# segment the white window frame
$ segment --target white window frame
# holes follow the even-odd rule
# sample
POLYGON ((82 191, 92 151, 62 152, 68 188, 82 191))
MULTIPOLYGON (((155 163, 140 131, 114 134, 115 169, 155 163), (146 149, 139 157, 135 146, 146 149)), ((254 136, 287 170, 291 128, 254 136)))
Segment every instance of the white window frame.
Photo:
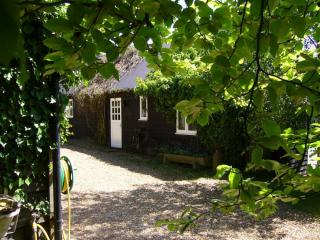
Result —
POLYGON ((72 119, 74 116, 74 102, 72 98, 70 98, 66 107, 65 110, 66 117, 72 119))
POLYGON ((183 135, 190 135, 194 136, 197 135, 197 130, 189 130, 189 124, 187 122, 187 117, 183 117, 185 122, 185 128, 184 130, 180 129, 179 128, 179 113, 180 112, 176 111, 176 133, 174 134, 183 135))
POLYGON ((143 121, 147 121, 148 119, 148 98, 143 96, 139 96, 139 119, 137 120, 143 121), (144 98, 146 102, 146 116, 142 116, 142 102, 144 98))

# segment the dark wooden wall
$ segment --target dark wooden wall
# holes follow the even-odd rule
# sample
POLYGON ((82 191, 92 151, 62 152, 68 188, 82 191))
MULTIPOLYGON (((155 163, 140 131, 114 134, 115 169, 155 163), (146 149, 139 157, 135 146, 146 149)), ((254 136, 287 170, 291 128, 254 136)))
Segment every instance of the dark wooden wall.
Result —
POLYGON ((121 97, 122 99, 122 139, 123 149, 131 151, 147 152, 156 147, 166 146, 170 146, 174 148, 180 148, 185 149, 191 152, 198 152, 203 151, 198 139, 197 136, 183 135, 179 135, 175 134, 176 128, 175 120, 170 122, 164 118, 162 114, 156 111, 152 98, 148 98, 148 121, 143 121, 139 120, 139 97, 135 95, 131 90, 130 92, 111 94, 106 99, 106 116, 107 124, 108 146, 110 147, 110 124, 110 98, 121 97))
MULTIPOLYGON (((75 98, 73 98, 73 111, 74 113, 73 118, 70 118, 70 122, 72 126, 71 129, 71 130, 73 133, 73 137, 79 138, 84 137, 90 137, 94 136, 94 125, 95 127, 94 120, 92 123, 88 123, 88 121, 85 114, 79 109, 80 107, 80 103, 76 101, 78 100, 75 98)), ((101 109, 97 109, 97 111, 101 111, 101 109)))
POLYGON ((91 107, 87 109, 83 109, 83 103, 80 108, 80 104, 75 97, 74 99, 74 117, 70 120, 72 127, 71 131, 74 133, 74 137, 78 138, 87 137, 96 138, 96 134, 98 130, 99 125, 97 122, 97 117, 98 113, 105 113, 105 135, 106 143, 102 143, 109 147, 110 147, 110 98, 117 98, 121 97, 122 101, 122 141, 123 149, 129 151, 134 151, 147 153, 152 149, 162 147, 168 147, 180 149, 184 149, 191 152, 203 152, 204 149, 199 142, 197 136, 183 135, 179 135, 175 134, 176 128, 175 120, 170 121, 166 120, 162 114, 156 111, 152 98, 148 98, 148 121, 143 121, 139 120, 139 96, 135 95, 132 91, 125 91, 105 95, 105 103, 94 106, 94 112, 91 107))

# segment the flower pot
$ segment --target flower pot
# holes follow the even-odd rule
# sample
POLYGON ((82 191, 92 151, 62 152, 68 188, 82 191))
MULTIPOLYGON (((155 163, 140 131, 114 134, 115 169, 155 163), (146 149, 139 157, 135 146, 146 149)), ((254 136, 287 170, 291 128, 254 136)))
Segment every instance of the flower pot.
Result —
POLYGON ((0 195, 0 239, 9 234, 13 233, 15 230, 20 210, 20 206, 19 203, 12 198, 8 196, 4 195, 0 195), (10 228, 10 233, 9 231, 10 228))

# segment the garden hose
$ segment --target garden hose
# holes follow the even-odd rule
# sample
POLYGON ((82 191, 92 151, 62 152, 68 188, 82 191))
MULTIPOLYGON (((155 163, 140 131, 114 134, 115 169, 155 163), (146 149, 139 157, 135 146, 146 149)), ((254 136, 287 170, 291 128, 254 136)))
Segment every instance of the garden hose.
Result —
MULTIPOLYGON (((63 233, 63 239, 66 240, 70 240, 71 234, 71 203, 70 190, 71 192, 73 186, 74 180, 73 170, 71 162, 68 157, 62 155, 61 160, 61 172, 60 170, 61 182, 60 180, 61 191, 63 194, 67 194, 68 208, 68 238, 66 238, 64 230, 63 233)), ((38 240, 38 228, 44 236, 46 240, 51 240, 48 234, 42 226, 34 221, 32 225, 34 234, 34 240, 38 240)), ((51 173, 52 168, 52 164, 50 162, 49 168, 51 173)))
POLYGON ((62 156, 61 159, 61 192, 64 194, 66 194, 71 191, 73 187, 74 177, 73 170, 71 162, 68 157, 64 156, 62 156))
MULTIPOLYGON (((71 191, 73 187, 74 177, 73 168, 71 162, 68 157, 64 156, 61 157, 61 162, 60 181, 61 191, 63 194, 67 194, 67 185, 68 183, 69 192, 71 191), (69 181, 66 181, 67 180, 69 181)), ((52 163, 50 163, 49 166, 50 176, 52 176, 53 172, 52 163)), ((51 179, 50 181, 52 181, 51 179)))

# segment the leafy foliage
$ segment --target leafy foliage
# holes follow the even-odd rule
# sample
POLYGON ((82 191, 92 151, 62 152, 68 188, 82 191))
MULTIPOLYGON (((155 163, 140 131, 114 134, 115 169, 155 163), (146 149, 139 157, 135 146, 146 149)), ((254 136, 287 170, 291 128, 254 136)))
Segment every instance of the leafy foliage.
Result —
MULTIPOLYGON (((0 192, 6 190, 28 206, 32 203, 38 209, 38 201, 42 206, 44 201, 48 201, 45 196, 35 197, 37 194, 30 189, 38 189, 42 191, 47 188, 48 170, 48 154, 51 143, 48 137, 48 120, 51 115, 51 104, 57 100, 53 98, 52 91, 48 85, 48 80, 43 78, 43 70, 45 66, 43 59, 48 50, 42 43, 45 33, 40 20, 35 16, 31 16, 23 22, 23 35, 26 40, 25 44, 27 60, 25 63, 25 72, 19 69, 19 65, 23 64, 16 61, 12 61, 9 67, 1 67, 0 70, 0 107, 1 111, 0 116, 0 192)), ((61 121, 61 139, 63 143, 69 134, 68 128, 69 128, 68 120, 62 114, 61 121)), ((65 106, 67 99, 62 98, 61 101, 65 106)))
MULTIPOLYGON (((141 51, 151 67, 162 72, 165 76, 176 75, 183 78, 188 75, 197 76, 196 72, 210 72, 209 78, 193 77, 189 83, 193 88, 191 97, 182 101, 176 106, 183 114, 188 115, 188 121, 196 121, 201 125, 206 125, 211 115, 220 111, 226 102, 244 109, 243 123, 246 136, 250 145, 245 153, 254 156, 254 160, 246 168, 251 169, 265 169, 273 173, 274 177, 265 181, 248 178, 232 165, 228 173, 230 183, 225 188, 222 199, 212 201, 212 210, 220 209, 226 211, 233 210, 237 205, 250 214, 259 218, 268 216, 276 211, 278 201, 296 203, 298 197, 306 193, 320 190, 318 169, 309 168, 306 175, 297 174, 309 146, 319 149, 319 124, 316 120, 319 115, 320 90, 319 71, 320 64, 318 43, 320 39, 319 5, 317 1, 303 0, 234 0, 216 1, 186 0, 184 8, 178 1, 165 0, 119 1, 110 0, 102 1, 85 0, 81 1, 29 1, 17 0, 1 3, 0 14, 1 18, 0 31, 2 45, 0 51, 2 65, 11 68, 13 59, 20 63, 16 66, 21 74, 19 80, 20 85, 28 81, 30 72, 26 71, 30 59, 25 55, 24 46, 28 39, 23 36, 21 31, 24 18, 32 13, 57 11, 58 14, 47 19, 43 25, 52 33, 44 43, 52 50, 45 58, 49 63, 45 66, 44 77, 56 73, 72 79, 82 73, 83 77, 89 78, 98 72, 107 77, 112 76, 118 77, 114 67, 114 62, 132 42, 141 51), (267 120, 264 107, 265 96, 269 96, 272 107, 270 111, 276 116, 275 108, 284 94, 297 106, 295 113, 308 116, 304 128, 283 127, 276 117, 267 120), (265 158, 265 149, 276 150, 280 147, 286 151, 285 155, 301 161, 295 170, 278 160, 265 158), (191 46, 197 49, 202 55, 197 63, 187 63, 173 58, 174 52, 188 50, 191 46), (101 57, 101 52, 106 56, 107 62, 101 57)), ((181 221, 190 215, 190 220, 198 219, 192 211, 187 211, 176 225, 189 226, 191 222, 181 221)), ((179 228, 169 227, 172 231, 179 228)))

